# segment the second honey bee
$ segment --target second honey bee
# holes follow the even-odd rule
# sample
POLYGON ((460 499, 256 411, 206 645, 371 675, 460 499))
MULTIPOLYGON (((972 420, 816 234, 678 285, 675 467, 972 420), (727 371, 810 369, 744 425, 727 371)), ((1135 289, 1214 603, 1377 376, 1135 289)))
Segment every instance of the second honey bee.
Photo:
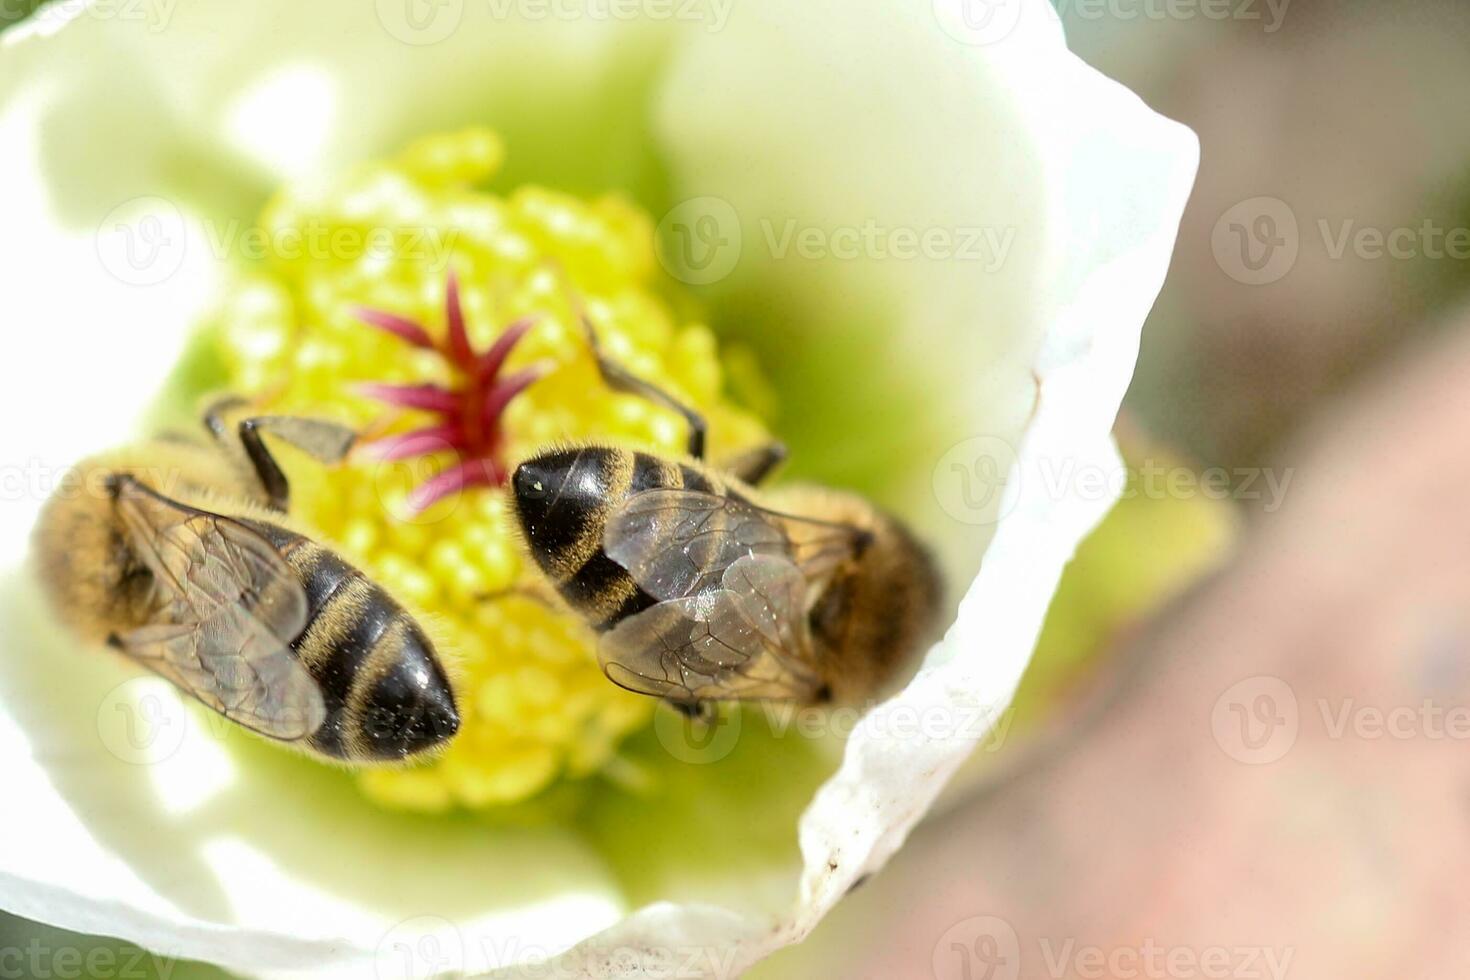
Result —
POLYGON ((779 445, 756 450, 718 469, 703 464, 705 423, 694 411, 624 370, 601 352, 592 324, 583 319, 602 376, 611 387, 648 398, 682 413, 691 425, 687 458, 676 459, 604 445, 552 449, 524 461, 512 476, 512 500, 529 552, 564 601, 600 633, 599 659, 608 678, 628 690, 663 698, 691 715, 723 700, 784 700, 809 704, 856 703, 879 695, 896 681, 938 629, 942 586, 931 556, 902 525, 859 496, 818 487, 794 486, 764 492, 754 489, 785 457, 779 445))
POLYGON ((163 439, 84 462, 45 508, 35 536, 42 582, 59 614, 83 639, 108 645, 239 725, 327 760, 353 764, 398 762, 438 747, 455 734, 460 722, 450 682, 427 634, 398 600, 288 518, 289 484, 262 436, 270 433, 326 462, 342 460, 355 440, 352 432, 330 423, 289 417, 235 418, 242 404, 232 400, 217 404, 205 418, 212 440, 163 439))

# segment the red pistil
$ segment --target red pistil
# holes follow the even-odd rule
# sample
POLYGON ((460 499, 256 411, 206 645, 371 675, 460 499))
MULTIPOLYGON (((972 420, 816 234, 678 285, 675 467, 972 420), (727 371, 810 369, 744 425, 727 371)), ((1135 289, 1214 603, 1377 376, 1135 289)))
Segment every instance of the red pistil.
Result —
POLYGON ((465 370, 470 370, 475 360, 475 356, 469 340, 459 294, 457 277, 451 268, 448 274, 446 289, 446 318, 449 349, 448 354, 456 365, 465 370))
POLYGON ((467 442, 458 424, 445 424, 420 429, 404 434, 387 437, 365 445, 360 451, 365 455, 383 461, 396 461, 451 450, 462 450, 467 448, 467 442))
POLYGON ((505 478, 503 468, 493 460, 485 458, 467 460, 448 468, 415 489, 408 499, 408 508, 417 514, 443 498, 473 487, 493 487, 503 485, 505 478))
POLYGON ((432 384, 410 385, 397 385, 370 383, 358 386, 357 391, 362 395, 396 406, 446 414, 453 414, 458 410, 460 399, 456 392, 432 384))
POLYGON ((447 496, 474 487, 503 486, 507 475, 500 454, 502 416, 510 401, 548 372, 548 365, 535 365, 502 377, 503 366, 513 349, 534 325, 534 317, 513 322, 484 353, 475 352, 468 338, 457 279, 451 270, 446 285, 446 327, 444 343, 436 343, 423 325, 395 314, 369 309, 357 310, 360 319, 419 348, 435 350, 449 362, 459 384, 450 388, 431 384, 399 385, 372 383, 359 386, 360 393, 391 405, 434 413, 442 417, 442 423, 378 440, 361 447, 362 454, 382 460, 402 460, 453 449, 462 459, 415 489, 408 504, 416 512, 447 496))
POLYGON ((359 308, 356 312, 358 317, 365 322, 395 335, 417 347, 425 349, 434 349, 434 343, 428 332, 420 325, 405 318, 393 314, 366 308, 359 308))

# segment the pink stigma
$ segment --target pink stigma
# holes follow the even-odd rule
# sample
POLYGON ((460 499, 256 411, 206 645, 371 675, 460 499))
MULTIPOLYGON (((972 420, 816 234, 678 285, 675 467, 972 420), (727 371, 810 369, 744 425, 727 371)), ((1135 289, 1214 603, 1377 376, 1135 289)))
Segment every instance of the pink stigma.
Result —
POLYGON ((509 325, 485 352, 476 352, 469 341, 457 278, 452 270, 447 278, 445 308, 446 329, 443 343, 437 342, 422 324, 392 313, 367 308, 355 311, 363 322, 391 334, 417 348, 435 351, 449 363, 459 383, 448 388, 432 384, 400 385, 369 383, 357 386, 360 394, 393 406, 432 413, 440 417, 437 424, 364 444, 359 451, 363 456, 385 461, 398 461, 453 450, 461 459, 413 490, 408 504, 415 513, 450 495, 476 487, 501 487, 507 478, 501 452, 503 413, 514 398, 546 374, 550 366, 536 365, 502 376, 504 365, 516 345, 534 327, 534 318, 524 318, 509 325))

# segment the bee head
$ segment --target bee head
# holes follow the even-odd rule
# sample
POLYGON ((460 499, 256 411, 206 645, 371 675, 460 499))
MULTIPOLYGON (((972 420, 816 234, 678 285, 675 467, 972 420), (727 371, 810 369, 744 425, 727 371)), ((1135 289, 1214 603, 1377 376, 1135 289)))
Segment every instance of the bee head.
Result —
POLYGON ((820 657, 831 665, 829 699, 844 704, 861 703, 886 694, 917 666, 917 657, 942 627, 939 618, 943 587, 930 554, 896 521, 881 512, 869 510, 854 550, 853 560, 838 570, 812 602, 807 622, 820 657))

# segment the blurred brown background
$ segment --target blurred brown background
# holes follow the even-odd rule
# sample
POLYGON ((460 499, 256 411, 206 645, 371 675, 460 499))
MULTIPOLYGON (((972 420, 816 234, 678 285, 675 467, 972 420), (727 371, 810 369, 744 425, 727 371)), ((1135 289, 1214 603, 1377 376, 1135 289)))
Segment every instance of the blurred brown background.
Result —
POLYGON ((1126 407, 1132 422, 1205 468, 1229 469, 1246 525, 1226 565, 1124 640, 1092 695, 1051 713, 1052 749, 923 827, 890 867, 852 896, 806 945, 765 964, 760 977, 980 980, 1165 977, 1437 980, 1470 976, 1470 438, 1470 230, 1470 3, 1450 1, 1058 0, 1074 51, 1201 136, 1203 162, 1167 285, 1145 331, 1142 361, 1126 407), (1266 474, 1290 482, 1277 510, 1248 490, 1266 474))

